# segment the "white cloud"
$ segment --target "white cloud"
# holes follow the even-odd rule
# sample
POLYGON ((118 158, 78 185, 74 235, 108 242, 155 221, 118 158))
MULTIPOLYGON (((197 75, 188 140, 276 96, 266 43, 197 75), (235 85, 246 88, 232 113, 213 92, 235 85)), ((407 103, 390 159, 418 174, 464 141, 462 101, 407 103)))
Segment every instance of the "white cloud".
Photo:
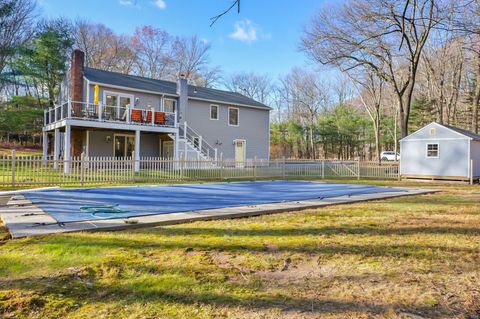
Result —
POLYGON ((250 44, 258 40, 271 40, 271 34, 263 32, 263 30, 256 24, 248 19, 235 22, 234 27, 234 31, 228 36, 233 39, 234 39, 250 44))
POLYGON ((137 4, 137 0, 118 0, 118 3, 123 6, 128 7, 136 7, 140 8, 141 7, 137 4))
POLYGON ((152 2, 157 8, 162 9, 162 10, 166 8, 166 2, 163 0, 156 0, 152 2))
POLYGON ((229 35, 230 38, 238 40, 243 42, 250 43, 251 43, 257 40, 257 28, 250 20, 246 19, 239 21, 235 22, 234 27, 234 32, 229 35))

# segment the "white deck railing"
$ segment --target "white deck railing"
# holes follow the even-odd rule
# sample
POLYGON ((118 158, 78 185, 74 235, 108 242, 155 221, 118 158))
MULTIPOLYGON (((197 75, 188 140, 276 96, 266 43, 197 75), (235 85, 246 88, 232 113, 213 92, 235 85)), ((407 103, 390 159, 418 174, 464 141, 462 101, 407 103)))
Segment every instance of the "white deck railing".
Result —
POLYGON ((61 159, 57 160, 52 157, 43 158, 39 156, 17 156, 13 155, 0 157, 0 186, 5 187, 55 185, 85 185, 119 183, 147 182, 156 183, 176 181, 217 180, 246 179, 280 179, 285 178, 336 179, 340 178, 355 179, 398 179, 398 163, 384 163, 357 161, 318 160, 313 161, 291 160, 249 160, 242 162, 231 160, 208 161, 204 160, 179 160, 154 157, 143 157, 136 161, 130 157, 123 158, 105 157, 73 157, 69 162, 61 159), (64 165, 70 166, 70 173, 64 173, 64 165), (140 169, 135 171, 137 164, 140 169))
POLYGON ((83 102, 69 101, 55 106, 44 111, 44 124, 47 125, 66 119, 78 119, 92 121, 113 122, 140 125, 144 125, 166 127, 177 127, 177 117, 175 113, 159 111, 152 107, 145 109, 129 107, 103 105, 102 103, 96 104, 83 102))
MULTIPOLYGON (((179 127, 179 133, 180 137, 184 139, 190 143, 195 149, 203 154, 207 160, 217 160, 218 158, 217 149, 210 145, 201 135, 188 125, 186 121, 181 125, 179 127)), ((186 150, 183 151, 186 153, 186 150)))

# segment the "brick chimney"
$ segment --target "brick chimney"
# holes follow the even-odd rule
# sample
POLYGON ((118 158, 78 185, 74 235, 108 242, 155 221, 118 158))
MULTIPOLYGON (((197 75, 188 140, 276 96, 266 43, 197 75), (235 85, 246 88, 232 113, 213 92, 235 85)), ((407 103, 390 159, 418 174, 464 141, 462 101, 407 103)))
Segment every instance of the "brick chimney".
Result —
POLYGON ((83 96, 83 82, 84 60, 84 52, 80 50, 75 49, 72 54, 70 72, 70 97, 73 101, 82 102, 83 96))
MULTIPOLYGON (((83 84, 84 62, 84 52, 80 50, 75 49, 72 54, 70 72, 70 97, 73 102, 72 104, 72 112, 74 116, 79 116, 82 111, 82 104, 74 102, 83 102, 83 84)), ((83 150, 83 131, 72 129, 71 134, 71 152, 72 156, 80 156, 83 150)))
POLYGON ((181 74, 177 81, 176 93, 180 96, 179 97, 177 107, 177 109, 178 123, 182 123, 186 121, 186 112, 188 101, 188 83, 186 78, 184 74, 181 74))

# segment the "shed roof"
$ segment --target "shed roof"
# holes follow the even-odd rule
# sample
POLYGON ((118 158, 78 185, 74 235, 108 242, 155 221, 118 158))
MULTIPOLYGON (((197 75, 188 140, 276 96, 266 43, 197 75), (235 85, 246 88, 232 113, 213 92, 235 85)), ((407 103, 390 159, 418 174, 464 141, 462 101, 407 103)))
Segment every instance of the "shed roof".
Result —
MULTIPOLYGON (((84 76, 89 80, 100 84, 111 85, 140 90, 155 92, 161 94, 176 95, 176 88, 177 84, 174 82, 143 77, 131 75, 85 67, 84 70, 84 76)), ((188 97, 194 99, 200 99, 215 102, 222 102, 228 104, 248 106, 268 110, 272 109, 264 104, 236 92, 226 91, 215 89, 196 86, 188 85, 188 97)))
POLYGON ((417 135, 425 129, 430 126, 439 126, 451 131, 452 131, 456 134, 459 134, 464 136, 465 138, 470 139, 477 141, 480 141, 480 134, 477 134, 473 132, 461 128, 455 127, 450 125, 440 124, 436 122, 432 122, 428 124, 407 136, 401 139, 400 141, 410 139, 415 135, 417 135))
MULTIPOLYGON (((480 134, 477 134, 471 131, 470 131, 460 128, 448 125, 443 125, 443 126, 463 135, 471 138, 475 140, 480 140, 480 134)), ((440 123, 439 125, 441 125, 440 123)))

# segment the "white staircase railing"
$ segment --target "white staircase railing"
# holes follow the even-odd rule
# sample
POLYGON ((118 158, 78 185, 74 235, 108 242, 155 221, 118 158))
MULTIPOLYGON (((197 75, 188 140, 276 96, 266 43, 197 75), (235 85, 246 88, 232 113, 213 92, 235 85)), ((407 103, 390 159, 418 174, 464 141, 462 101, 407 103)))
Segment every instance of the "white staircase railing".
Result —
POLYGON ((202 136, 190 127, 188 125, 186 121, 181 125, 179 127, 179 134, 181 139, 182 137, 185 141, 185 143, 189 143, 191 147, 202 154, 206 159, 213 160, 217 160, 217 149, 211 146, 208 142, 204 140, 202 136))

